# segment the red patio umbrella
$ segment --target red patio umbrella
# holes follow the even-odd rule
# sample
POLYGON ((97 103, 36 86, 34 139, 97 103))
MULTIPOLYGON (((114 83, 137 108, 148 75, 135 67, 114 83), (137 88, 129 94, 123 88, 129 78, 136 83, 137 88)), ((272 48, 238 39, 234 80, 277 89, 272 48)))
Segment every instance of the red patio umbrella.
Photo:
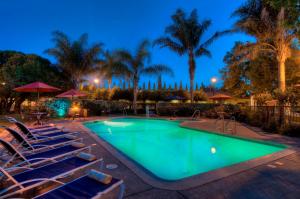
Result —
POLYGON ((38 98, 37 101, 39 101, 39 93, 42 92, 53 92, 60 91, 61 89, 48 85, 42 82, 35 82, 22 86, 18 87, 14 89, 13 90, 17 92, 32 92, 37 93, 38 96, 36 97, 38 98))
POLYGON ((216 100, 225 100, 230 99, 233 97, 223 94, 216 94, 216 95, 209 97, 209 99, 216 100))
POLYGON ((61 98, 66 98, 81 97, 86 96, 86 94, 77 90, 73 89, 72 89, 70 90, 69 90, 56 96, 56 97, 61 98))
POLYGON ((12 90, 19 92, 38 92, 36 93, 45 92, 53 92, 60 91, 61 89, 48 85, 42 82, 33 82, 35 83, 31 83, 23 86, 18 87, 12 90))

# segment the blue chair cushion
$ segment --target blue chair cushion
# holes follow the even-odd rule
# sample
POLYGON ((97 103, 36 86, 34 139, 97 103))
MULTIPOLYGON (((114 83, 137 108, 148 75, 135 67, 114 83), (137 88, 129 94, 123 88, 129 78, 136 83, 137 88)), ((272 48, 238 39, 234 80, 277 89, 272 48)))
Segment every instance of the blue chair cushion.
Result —
POLYGON ((25 156, 27 160, 32 163, 40 161, 41 160, 32 160, 30 159, 39 158, 50 158, 67 153, 74 151, 78 149, 79 148, 72 145, 67 145, 65 146, 64 146, 57 148, 42 152, 30 155, 25 156))
POLYGON ((54 127, 50 128, 44 129, 36 129, 38 130, 34 129, 29 129, 32 130, 32 133, 42 133, 50 131, 60 130, 58 128, 54 127))
MULTIPOLYGON (((31 170, 26 171, 15 175, 13 177, 19 182, 24 182, 24 181, 36 179, 41 178, 51 178, 64 173, 72 170, 87 164, 91 162, 77 157, 72 157, 55 163, 50 164, 31 170)), ((37 181, 33 182, 32 182, 24 184, 25 187, 37 183, 37 181)))
POLYGON ((43 135, 39 136, 35 136, 39 139, 42 139, 46 137, 54 137, 62 135, 66 135, 70 133, 71 132, 65 132, 61 131, 59 132, 55 132, 43 135))
POLYGON ((40 148, 45 147, 43 146, 38 146, 40 145, 44 145, 49 146, 62 143, 73 140, 73 139, 63 137, 61 138, 55 139, 53 140, 45 141, 37 143, 32 144, 33 147, 37 149, 40 148))
POLYGON ((119 179, 113 178, 111 182, 108 184, 104 184, 87 176, 83 176, 83 177, 76 179, 76 180, 66 184, 45 194, 38 197, 36 198, 41 199, 82 199, 91 198, 95 196, 100 192, 104 191, 116 183, 120 181, 119 179))

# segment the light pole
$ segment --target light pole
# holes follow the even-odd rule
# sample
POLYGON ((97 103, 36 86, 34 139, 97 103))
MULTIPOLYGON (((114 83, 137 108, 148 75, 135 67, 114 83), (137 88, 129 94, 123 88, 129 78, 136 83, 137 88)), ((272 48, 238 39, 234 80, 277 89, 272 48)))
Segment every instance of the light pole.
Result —
POLYGON ((93 80, 95 84, 95 89, 94 92, 96 101, 98 97, 97 88, 99 83, 99 89, 100 87, 100 80, 97 78, 96 78, 93 80))
POLYGON ((215 88, 214 88, 217 81, 217 78, 216 77, 212 77, 211 80, 211 84, 213 95, 215 95, 215 88))

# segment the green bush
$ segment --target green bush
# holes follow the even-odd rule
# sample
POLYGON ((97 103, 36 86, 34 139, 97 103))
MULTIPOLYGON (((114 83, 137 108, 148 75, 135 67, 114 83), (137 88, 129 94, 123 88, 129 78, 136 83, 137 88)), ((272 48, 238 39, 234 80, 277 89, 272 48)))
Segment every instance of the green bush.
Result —
POLYGON ((217 104, 196 104, 178 103, 159 103, 157 109, 157 114, 161 116, 174 116, 174 112, 176 116, 192 116, 195 110, 200 110, 201 115, 205 116, 207 112, 208 111, 213 110, 216 105, 217 107, 217 104))
POLYGON ((279 132, 280 134, 294 137, 300 137, 300 125, 292 124, 285 126, 279 129, 279 132))
POLYGON ((262 125, 262 129, 265 131, 269 132, 276 133, 276 132, 278 129, 279 125, 277 120, 273 117, 274 118, 269 119, 269 121, 264 122, 262 125))

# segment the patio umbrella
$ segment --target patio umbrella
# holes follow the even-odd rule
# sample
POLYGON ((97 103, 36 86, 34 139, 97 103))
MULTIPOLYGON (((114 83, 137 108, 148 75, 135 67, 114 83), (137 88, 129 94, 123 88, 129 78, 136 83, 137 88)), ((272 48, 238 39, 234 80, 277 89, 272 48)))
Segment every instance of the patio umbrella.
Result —
POLYGON ((36 92, 38 95, 38 100, 39 98, 39 93, 46 92, 53 92, 60 91, 60 89, 46 84, 42 82, 35 82, 19 87, 12 89, 17 92, 36 92))
POLYGON ((37 93, 37 103, 39 100, 39 93, 48 92, 53 92, 60 91, 60 89, 46 84, 42 82, 35 82, 19 87, 12 89, 17 92, 32 92, 37 93))
POLYGON ((73 89, 72 89, 70 90, 69 90, 56 96, 56 97, 61 98, 69 98, 73 99, 75 97, 81 97, 86 96, 86 94, 77 90, 73 89))
POLYGON ((209 99, 217 101, 224 101, 230 99, 232 99, 232 97, 228 95, 222 94, 216 94, 216 95, 209 97, 209 99))

